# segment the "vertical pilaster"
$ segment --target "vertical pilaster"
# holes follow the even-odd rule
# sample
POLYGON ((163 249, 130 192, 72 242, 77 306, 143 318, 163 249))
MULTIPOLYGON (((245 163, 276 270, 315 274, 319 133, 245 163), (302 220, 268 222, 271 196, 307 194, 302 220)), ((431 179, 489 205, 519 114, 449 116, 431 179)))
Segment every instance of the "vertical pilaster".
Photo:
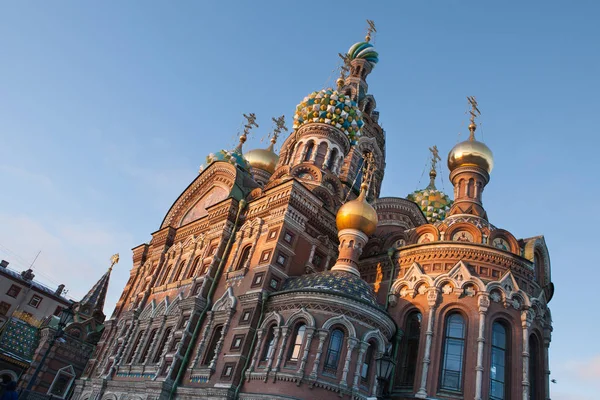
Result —
POLYGON ((364 342, 360 342, 359 346, 359 350, 357 359, 356 368, 354 376, 353 388, 354 392, 359 390, 359 380, 363 363, 364 363, 364 357, 367 350, 369 346, 369 343, 364 342))
POLYGON ((311 327, 307 327, 305 332, 306 336, 306 342, 304 346, 303 354, 297 373, 302 375, 303 377, 304 375, 304 371, 310 348, 315 331, 315 328, 311 327))
POLYGON ((328 335, 328 331, 326 330, 318 330, 319 340, 317 351, 313 365, 313 368, 311 373, 310 376, 311 379, 316 379, 318 371, 318 367, 320 363, 320 357, 321 359, 324 343, 324 342, 328 335))
POLYGON ((482 393, 483 373, 484 369, 483 362, 483 354, 485 342, 485 330, 486 314, 490 303, 489 298, 487 293, 481 293, 478 298, 479 324, 479 329, 477 341, 477 354, 476 377, 476 387, 475 400, 482 400, 482 393))
POLYGON ((530 381, 529 380, 529 332, 533 317, 530 310, 525 309, 521 314, 522 330, 522 336, 523 334, 522 343, 523 343, 522 358, 523 377, 522 381, 523 395, 523 400, 529 400, 530 381))
POLYGON ((550 374, 551 372, 549 368, 549 348, 551 340, 551 333, 552 329, 550 325, 544 328, 544 363, 545 385, 545 399, 550 400, 550 374))
POLYGON ((350 362, 352 357, 353 351, 356 346, 358 342, 356 338, 350 336, 347 341, 347 349, 346 356, 342 373, 342 377, 339 385, 345 388, 348 386, 347 380, 347 376, 349 371, 350 362))
POLYGON ((422 368, 421 383, 419 390, 414 396, 418 398, 427 398, 427 380, 430 361, 431 347, 432 343, 435 313, 437 306, 437 302, 439 295, 439 289, 431 287, 427 293, 427 297, 429 308, 426 336, 426 342, 422 368))

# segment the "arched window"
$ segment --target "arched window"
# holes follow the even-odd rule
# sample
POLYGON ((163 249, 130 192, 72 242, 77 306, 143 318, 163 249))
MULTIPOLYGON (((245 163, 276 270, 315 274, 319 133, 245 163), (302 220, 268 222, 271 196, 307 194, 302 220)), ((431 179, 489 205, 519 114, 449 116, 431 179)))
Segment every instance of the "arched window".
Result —
POLYGON ((305 154, 303 161, 310 161, 314 150, 314 141, 313 143, 312 141, 307 144, 305 154))
POLYGON ((419 341, 421 332, 422 314, 418 311, 412 311, 407 315, 405 327, 405 332, 400 347, 400 352, 398 384, 401 388, 412 389, 414 385, 415 375, 418 362, 419 341))
POLYGON ((173 327, 168 327, 165 331, 161 340, 160 344, 154 354, 152 361, 153 364, 157 364, 161 359, 164 351, 168 342, 171 338, 171 333, 173 329, 173 327))
POLYGON ((129 355, 126 361, 128 364, 132 363, 134 357, 137 351, 137 350, 140 345, 145 331, 144 330, 140 330, 131 348, 130 354, 129 355))
POLYGON ((335 164, 338 152, 337 148, 334 148, 330 154, 327 164, 327 166, 326 166, 328 170, 332 171, 335 164))
POLYGON ((243 250, 240 257, 236 270, 239 270, 245 267, 246 262, 249 260, 250 256, 251 246, 246 246, 243 250))
POLYGON ((180 261, 177 267, 177 269, 173 277, 173 281, 178 281, 182 278, 180 276, 182 273, 184 268, 187 261, 187 260, 183 259, 185 260, 180 261))
POLYGON ((146 361, 148 357, 150 349, 153 343, 155 338, 158 331, 157 327, 150 332, 150 334, 148 338, 147 338, 145 346, 143 351, 140 357, 140 364, 144 364, 146 361))
POLYGON ((170 274, 171 274, 173 267, 173 266, 174 265, 170 264, 165 271, 165 272, 161 280, 161 284, 157 286, 161 286, 167 283, 168 283, 168 279, 170 274))
POLYGON ((341 354, 344 337, 344 333, 339 329, 334 329, 331 334, 328 349, 326 355, 324 367, 324 372, 331 374, 336 374, 341 354))
POLYGON ((303 323, 301 323, 296 326, 294 333, 293 340, 288 351, 288 360, 294 362, 298 361, 300 354, 301 349, 304 339, 306 329, 306 325, 303 323))
POLYGON ((194 260, 186 278, 188 279, 193 278, 196 274, 200 260, 201 256, 197 256, 194 260))
POLYGON ((464 319, 461 314, 455 313, 451 313, 446 319, 442 368, 441 373, 441 389, 458 392, 462 392, 462 386, 464 366, 464 357, 466 328, 464 319))
POLYGON ((361 383, 367 385, 369 381, 369 378, 371 374, 372 366, 374 363, 373 361, 376 344, 373 342, 369 342, 368 347, 365 353, 363 361, 361 368, 361 383))
POLYGON ((539 375, 540 373, 540 369, 539 358, 540 354, 539 341, 535 335, 530 335, 529 342, 529 400, 538 400, 542 399, 542 391, 540 387, 541 380, 539 375))
POLYGON ((219 325, 214 329, 212 337, 208 347, 206 350, 205 356, 203 361, 203 365, 209 365, 215 356, 216 354, 216 349, 217 345, 221 338, 222 334, 223 326, 219 325))
POLYGON ((506 388, 509 387, 507 380, 509 367, 508 364, 508 338, 506 325, 501 322, 494 322, 492 326, 491 360, 490 363, 490 393, 489 398, 492 400, 504 400, 506 397, 506 388))
POLYGON ((270 350, 275 344, 275 335, 276 325, 272 325, 267 331, 267 335, 264 342, 264 346, 262 352, 260 360, 262 361, 266 361, 267 360, 269 356, 270 350))

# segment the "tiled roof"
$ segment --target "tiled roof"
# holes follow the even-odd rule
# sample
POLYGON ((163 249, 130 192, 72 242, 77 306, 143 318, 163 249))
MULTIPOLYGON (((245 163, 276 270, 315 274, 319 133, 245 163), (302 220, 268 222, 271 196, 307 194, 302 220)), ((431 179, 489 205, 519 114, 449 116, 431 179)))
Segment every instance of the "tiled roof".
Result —
POLYGON ((6 323, 0 336, 0 352, 5 355, 11 357, 20 361, 31 362, 34 353, 38 345, 38 328, 19 319, 15 318, 10 318, 6 323))
POLYGON ((372 289, 363 279, 351 273, 340 271, 327 271, 290 278, 283 285, 282 290, 307 290, 333 293, 342 295, 366 302, 377 307, 377 302, 372 289))

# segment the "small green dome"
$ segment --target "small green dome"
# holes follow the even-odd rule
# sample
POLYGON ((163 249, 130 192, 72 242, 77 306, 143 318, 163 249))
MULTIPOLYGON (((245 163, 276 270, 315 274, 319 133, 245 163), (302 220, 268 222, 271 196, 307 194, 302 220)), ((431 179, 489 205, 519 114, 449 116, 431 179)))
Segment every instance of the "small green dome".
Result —
POLYGON ((355 141, 360 137, 363 124, 362 114, 357 105, 350 97, 340 93, 336 90, 329 88, 311 94, 303 99, 303 100, 296 108, 294 116, 293 130, 298 130, 301 126, 313 123, 323 123, 331 125, 339 129, 347 135, 351 141, 355 141))
POLYGON ((238 148, 237 148, 232 151, 225 150, 221 150, 215 153, 210 153, 206 158, 206 163, 200 167, 200 171, 202 171, 207 167, 214 162, 218 161, 222 161, 227 162, 235 166, 238 166, 247 171, 249 171, 250 167, 248 162, 244 156, 238 148))
POLYGON ((433 223, 441 221, 445 219, 451 207, 453 202, 448 195, 436 189, 434 181, 436 174, 433 170, 430 173, 430 184, 424 189, 415 191, 407 196, 407 199, 416 203, 421 208, 429 223, 433 223))

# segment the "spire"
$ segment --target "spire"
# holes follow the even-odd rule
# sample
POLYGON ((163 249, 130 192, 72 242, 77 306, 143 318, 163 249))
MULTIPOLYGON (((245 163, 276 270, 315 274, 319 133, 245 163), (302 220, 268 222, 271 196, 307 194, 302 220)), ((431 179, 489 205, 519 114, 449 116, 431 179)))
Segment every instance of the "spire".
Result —
POLYGON ((431 167, 429 175, 430 177, 430 182, 428 186, 427 185, 427 189, 436 189, 435 185, 435 181, 437 174, 436 170, 437 168, 437 162, 442 160, 440 156, 436 145, 433 145, 435 146, 429 148, 429 150, 432 154, 431 159, 431 167))
POLYGON ((103 275, 83 298, 79 303, 78 309, 81 310, 83 306, 89 306, 90 314, 98 311, 102 314, 109 282, 110 275, 115 264, 117 264, 119 260, 119 254, 117 253, 111 257, 111 264, 107 272, 103 275))

